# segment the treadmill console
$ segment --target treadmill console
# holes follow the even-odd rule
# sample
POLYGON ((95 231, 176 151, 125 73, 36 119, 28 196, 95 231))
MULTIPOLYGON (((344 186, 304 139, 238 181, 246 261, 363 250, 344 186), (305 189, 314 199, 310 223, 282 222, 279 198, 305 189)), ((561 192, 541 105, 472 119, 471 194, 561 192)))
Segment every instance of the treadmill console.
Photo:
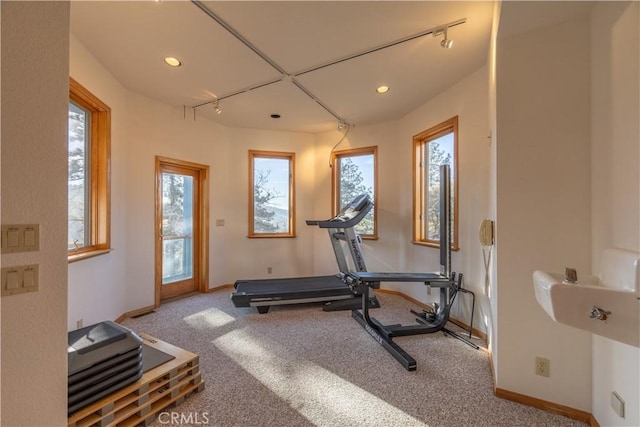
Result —
POLYGON ((370 201, 368 194, 361 194, 355 198, 352 202, 347 205, 334 217, 329 220, 331 221, 347 221, 352 219, 357 216, 370 201))
POLYGON ((368 194, 364 193, 356 197, 349 204, 345 205, 341 211, 335 216, 327 220, 306 220, 307 225, 316 225, 322 228, 346 228, 353 227, 359 223, 367 214, 372 209, 373 205, 368 194))

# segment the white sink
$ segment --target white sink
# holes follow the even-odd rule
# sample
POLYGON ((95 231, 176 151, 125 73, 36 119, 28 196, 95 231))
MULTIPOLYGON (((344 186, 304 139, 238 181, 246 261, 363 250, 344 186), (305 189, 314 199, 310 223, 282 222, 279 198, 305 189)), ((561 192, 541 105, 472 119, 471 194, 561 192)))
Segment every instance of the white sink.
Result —
POLYGON ((581 276, 578 271, 578 283, 568 283, 564 281, 564 274, 536 270, 533 275, 534 288, 537 302, 554 321, 634 346, 640 347, 640 302, 637 289, 640 273, 639 263, 640 254, 633 252, 616 249, 607 249, 603 255, 600 276, 581 276))

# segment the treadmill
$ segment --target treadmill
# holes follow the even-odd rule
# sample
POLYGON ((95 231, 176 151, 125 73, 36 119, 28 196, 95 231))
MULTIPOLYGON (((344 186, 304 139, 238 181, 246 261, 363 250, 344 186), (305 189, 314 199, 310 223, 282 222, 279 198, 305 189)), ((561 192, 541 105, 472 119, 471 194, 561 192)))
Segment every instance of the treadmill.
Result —
POLYGON ((235 291, 231 295, 231 300, 236 307, 255 307, 260 314, 268 313, 269 306, 328 301, 323 307, 323 311, 352 310, 361 306, 362 292, 367 292, 371 307, 379 307, 378 302, 371 290, 352 279, 349 273, 366 271, 365 261, 360 247, 361 239, 354 229, 374 206, 368 194, 361 194, 345 207, 335 216, 327 220, 306 220, 307 225, 327 229, 340 272, 336 275, 253 280, 239 280, 234 283, 235 291), (351 262, 347 261, 344 246, 347 247, 351 262))

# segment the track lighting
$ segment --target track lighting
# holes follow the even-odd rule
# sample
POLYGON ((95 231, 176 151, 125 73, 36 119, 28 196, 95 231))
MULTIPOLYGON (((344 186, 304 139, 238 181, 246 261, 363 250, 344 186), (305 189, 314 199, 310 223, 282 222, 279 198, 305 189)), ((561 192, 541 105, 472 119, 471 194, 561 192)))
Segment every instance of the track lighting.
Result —
MULTIPOLYGON (((282 82, 290 82, 321 107, 338 121, 337 129, 344 132, 344 138, 354 125, 347 122, 302 84, 297 77, 322 69, 367 55, 430 35, 434 37, 444 36, 440 44, 443 48, 450 49, 454 42, 448 38, 448 29, 466 23, 467 19, 463 18, 438 25, 393 41, 364 50, 305 69, 292 73, 288 73, 271 58, 266 55, 248 40, 235 30, 226 22, 212 11, 200 0, 192 0, 193 4, 263 60, 280 74, 269 80, 265 81, 227 93, 219 94, 215 100, 205 100, 198 104, 191 107, 194 111, 194 119, 196 109, 212 103, 215 113, 221 114, 218 97, 225 99, 246 93, 251 91, 282 82)), ((390 89, 387 85, 376 88, 377 93, 384 94, 390 89)), ((272 114, 270 118, 277 119, 278 114, 272 114)))
POLYGON ((442 48, 450 49, 453 45, 453 40, 449 39, 448 36, 448 27, 444 27, 439 29, 438 29, 433 32, 433 36, 436 37, 443 35, 444 37, 440 44, 442 48))
POLYGON ((222 112, 222 111, 219 105, 219 101, 217 100, 216 99, 213 103, 213 108, 215 113, 217 114, 221 114, 222 112))

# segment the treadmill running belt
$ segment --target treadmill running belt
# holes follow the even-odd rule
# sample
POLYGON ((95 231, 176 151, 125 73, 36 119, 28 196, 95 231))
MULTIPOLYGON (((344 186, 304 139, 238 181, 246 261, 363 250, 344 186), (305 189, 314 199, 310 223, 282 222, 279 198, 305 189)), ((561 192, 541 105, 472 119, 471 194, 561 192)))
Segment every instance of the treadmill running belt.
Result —
POLYGON ((353 294, 350 288, 336 274, 331 276, 254 280, 240 280, 235 283, 236 291, 231 294, 231 299, 237 307, 246 307, 260 305, 266 302, 271 302, 296 300, 301 302, 308 301, 319 301, 332 299, 351 298, 353 294))
POLYGON ((337 276, 333 275, 331 276, 323 276, 279 279, 247 280, 248 281, 238 280, 236 283, 236 288, 244 292, 270 292, 274 293, 285 292, 294 292, 299 291, 302 287, 306 291, 340 290, 345 289, 348 291, 348 286, 337 276), (270 289, 266 290, 267 286, 270 289))

